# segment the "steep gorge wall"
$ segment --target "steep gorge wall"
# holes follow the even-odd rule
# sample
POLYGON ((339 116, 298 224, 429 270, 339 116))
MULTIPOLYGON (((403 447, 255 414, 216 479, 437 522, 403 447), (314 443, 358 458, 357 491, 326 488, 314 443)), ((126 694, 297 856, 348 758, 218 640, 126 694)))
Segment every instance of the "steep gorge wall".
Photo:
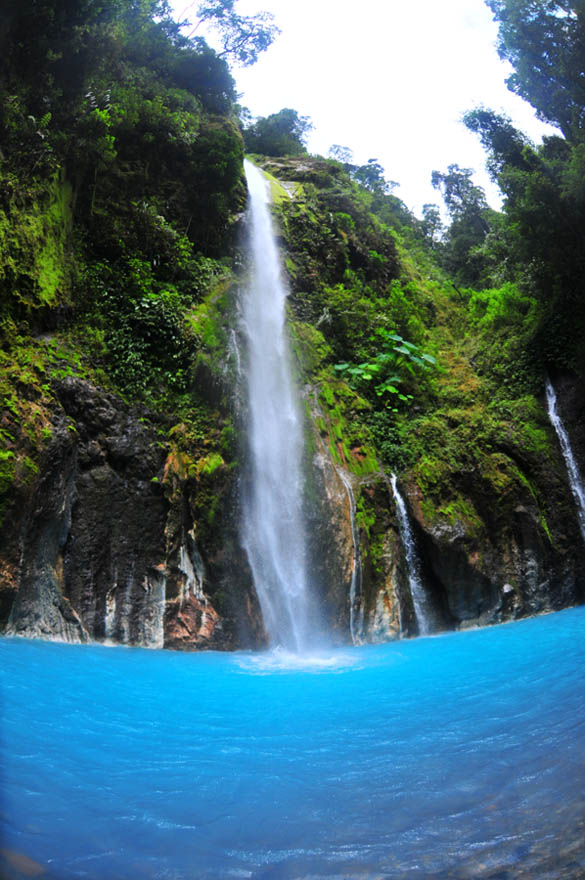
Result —
MULTIPOLYGON (((485 499, 480 480, 468 490, 469 503, 486 503, 482 519, 474 519, 472 528, 462 519, 442 517, 427 518, 420 487, 406 475, 401 488, 408 510, 420 564, 421 579, 431 605, 437 631, 487 625, 567 607, 585 601, 585 548, 561 461, 556 460, 539 486, 548 493, 549 514, 546 523, 528 488, 519 486, 504 499, 495 494, 485 499)), ((362 601, 363 627, 358 641, 377 642, 418 633, 395 502, 389 489, 387 475, 379 473, 359 477, 348 471, 359 506, 357 517, 362 573, 362 601)), ((321 555, 316 581, 325 584, 325 606, 330 609, 330 629, 340 641, 349 641, 349 594, 353 567, 350 511, 347 495, 336 466, 323 449, 314 457, 323 499, 311 528, 315 552, 321 555)))
POLYGON ((44 455, 39 477, 22 507, 9 511, 2 533, 2 591, 8 634, 78 641, 101 640, 152 647, 231 649, 236 646, 257 646, 265 638, 245 558, 238 545, 234 478, 223 468, 198 480, 177 467, 178 452, 163 441, 142 413, 80 379, 67 378, 58 385, 59 408, 54 414, 53 435, 44 455), (198 494, 214 497, 213 526, 201 540, 196 533, 197 516, 193 508, 198 494))
MULTIPOLYGON (((348 637, 348 597, 352 563, 348 503, 336 472, 342 467, 354 488, 363 572, 364 640, 374 641, 417 632, 394 501, 386 486, 389 472, 396 469, 414 532, 422 579, 433 606, 438 629, 449 629, 485 625, 570 606, 585 601, 585 550, 564 463, 553 428, 548 421, 543 384, 536 363, 528 382, 505 350, 509 343, 503 338, 494 378, 477 355, 483 329, 475 324, 460 295, 444 292, 433 280, 431 284, 402 251, 399 297, 385 299, 388 282, 377 274, 377 263, 355 262, 353 239, 363 218, 363 206, 353 201, 349 187, 342 194, 337 170, 328 179, 326 166, 318 161, 270 159, 266 167, 280 178, 288 197, 279 199, 277 215, 286 254, 299 370, 307 385, 319 480, 323 483, 322 526, 315 525, 315 543, 324 548, 324 570, 334 572, 331 605, 338 610, 332 628, 348 637), (366 337, 374 309, 376 321, 396 322, 392 331, 406 333, 399 322, 415 327, 437 357, 442 370, 429 391, 422 391, 412 410, 375 413, 376 397, 367 399, 341 379, 334 361, 351 359, 351 319, 366 337), (348 215, 332 215, 331 204, 343 205, 348 215), (502 370, 511 370, 511 376, 502 387, 502 370)), ((566 423, 577 458, 585 466, 585 404, 580 378, 569 373, 554 377, 559 396, 559 410, 566 423)), ((360 340, 352 343, 360 360, 360 340)))
MULTIPOLYGON (((337 237, 320 238, 319 216, 303 203, 302 178, 324 173, 303 159, 287 192, 297 199, 295 230, 281 228, 291 286, 291 336, 307 411, 307 513, 312 586, 319 595, 326 627, 337 644, 350 642, 350 590, 355 567, 354 531, 358 537, 361 574, 358 641, 384 641, 417 632, 398 517, 387 478, 396 469, 414 531, 422 576, 441 630, 488 624, 568 606, 585 600, 585 554, 563 461, 541 398, 527 396, 510 406, 514 416, 494 422, 482 384, 463 345, 432 323, 445 305, 440 291, 416 293, 411 278, 399 282, 401 296, 417 319, 429 322, 428 336, 439 332, 447 339, 437 351, 447 369, 433 393, 411 412, 387 419, 388 433, 372 432, 371 405, 335 373, 333 349, 350 329, 345 316, 355 305, 359 321, 368 321, 368 306, 360 303, 365 278, 384 292, 389 283, 378 250, 373 258, 344 213, 337 237), (357 289, 340 290, 346 250, 357 289), (328 267, 330 287, 318 287, 320 261, 328 267), (340 473, 351 486, 357 507, 353 524, 348 492, 340 473), (301 261, 296 236, 300 229, 306 250, 301 261), (389 461, 386 446, 397 455, 389 461)), ((75 641, 96 640, 193 650, 263 646, 265 635, 247 561, 239 542, 238 452, 229 455, 217 445, 233 400, 234 370, 226 369, 234 336, 223 327, 235 303, 218 289, 197 306, 193 324, 207 341, 198 358, 193 380, 205 397, 206 424, 191 436, 191 427, 105 391, 88 378, 52 371, 52 396, 37 400, 20 373, 13 382, 25 389, 49 439, 21 488, 11 494, 0 531, 0 611, 7 633, 75 641)), ((585 400, 578 377, 568 374, 554 376, 560 408, 583 472, 585 468, 585 400)), ((18 434, 11 411, 2 424, 26 452, 27 437, 18 434)))
MULTIPOLYGON (((215 525, 203 542, 198 540, 194 498, 203 488, 176 471, 173 452, 161 444, 156 432, 119 400, 78 379, 63 380, 58 394, 62 408, 34 490, 23 507, 8 516, 2 534, 2 590, 8 633, 69 641, 104 640, 126 644, 185 649, 258 647, 265 643, 261 619, 246 560, 238 541, 237 475, 214 474, 212 496, 220 499, 214 514, 215 525)), ((585 556, 576 518, 570 516, 544 530, 538 510, 528 492, 509 500, 506 515, 496 515, 497 497, 480 533, 468 534, 464 523, 428 522, 421 508, 421 492, 415 484, 403 483, 425 583, 444 629, 488 624, 564 607, 583 600, 585 556)), ((386 474, 357 475, 345 471, 357 498, 363 624, 359 641, 384 641, 417 632, 397 514, 386 474)), ((307 521, 314 566, 310 582, 320 593, 327 626, 337 644, 350 642, 349 601, 354 554, 349 498, 336 465, 318 432, 313 453, 313 492, 307 521)), ((551 506, 566 510, 568 489, 561 470, 550 469, 551 506)))

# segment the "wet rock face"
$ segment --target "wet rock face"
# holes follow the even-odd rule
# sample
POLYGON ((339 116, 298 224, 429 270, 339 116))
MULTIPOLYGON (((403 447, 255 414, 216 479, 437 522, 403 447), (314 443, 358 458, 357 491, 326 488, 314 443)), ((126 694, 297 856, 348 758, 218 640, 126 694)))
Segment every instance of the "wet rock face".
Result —
POLYGON ((352 576, 354 551, 349 500, 346 489, 330 458, 321 447, 313 457, 311 502, 307 512, 307 533, 309 558, 311 562, 309 581, 311 587, 320 597, 322 625, 326 633, 337 643, 347 643, 350 639, 350 589, 352 576))
MULTIPOLYGON (((420 566, 420 576, 433 611, 433 631, 486 625, 570 606, 585 601, 585 552, 560 451, 557 461, 548 461, 540 471, 530 472, 540 494, 538 503, 529 484, 517 483, 501 497, 477 474, 465 487, 471 506, 480 513, 471 527, 463 521, 439 516, 429 522, 420 490, 414 482, 400 487, 407 506, 420 566)), ((358 641, 374 642, 418 633, 395 503, 384 474, 359 478, 345 471, 359 505, 358 529, 361 563, 361 626, 358 641)), ((350 642, 350 594, 353 559, 351 512, 346 490, 326 444, 315 429, 313 494, 317 499, 309 522, 314 554, 320 554, 313 579, 321 591, 328 626, 339 642, 350 642)), ((579 419, 585 412, 576 389, 571 388, 565 407, 568 423, 579 437, 579 419)), ((319 413, 315 410, 312 421, 317 425, 319 413)))
MULTIPOLYGON (((169 451, 155 430, 121 400, 72 377, 60 382, 52 436, 36 486, 3 527, 0 551, 0 601, 6 633, 71 641, 100 640, 182 650, 252 648, 266 646, 266 636, 246 557, 239 543, 238 482, 228 469, 201 493, 201 485, 187 476, 166 477, 169 451), (209 519, 205 498, 218 500, 213 518, 209 519)), ((517 488, 505 502, 485 495, 480 484, 469 485, 469 495, 482 518, 473 534, 461 521, 426 520, 417 485, 402 485, 421 565, 421 576, 443 630, 482 625, 569 606, 585 600, 585 551, 560 455, 559 460, 534 478, 547 500, 546 519, 528 489, 517 488)), ((324 440, 315 428, 310 461, 306 509, 312 585, 319 602, 320 625, 333 641, 347 645, 352 640, 350 599, 357 536, 361 573, 359 602, 352 607, 355 641, 377 642, 417 633, 395 502, 383 473, 360 478, 344 471, 359 509, 353 518, 348 490, 324 440)), ((579 387, 559 383, 559 407, 578 455, 584 407, 579 387)))
POLYGON ((74 475, 75 491, 71 524, 64 552, 64 590, 74 607, 78 610, 91 637, 125 643, 162 646, 162 633, 157 633, 157 614, 154 607, 161 594, 156 568, 165 562, 165 528, 167 505, 160 484, 151 482, 164 464, 164 452, 147 429, 113 398, 100 393, 84 383, 71 381, 62 385, 59 391, 61 402, 66 413, 74 421, 78 438, 78 467, 74 475))
POLYGON ((412 605, 394 508, 390 500, 386 478, 380 475, 365 479, 357 477, 333 462, 328 446, 316 427, 320 414, 316 398, 310 395, 309 400, 312 412, 314 453, 309 468, 309 502, 307 506, 307 531, 311 563, 311 585, 320 598, 322 623, 329 639, 342 644, 352 643, 352 630, 356 643, 387 641, 414 630, 412 605), (372 526, 367 530, 353 511, 349 492, 357 499, 372 521, 372 526), (361 573, 354 589, 357 594, 352 613, 350 600, 356 564, 356 542, 361 573))
POLYGON ((538 510, 530 498, 519 498, 520 503, 513 505, 504 518, 490 517, 479 534, 467 534, 462 524, 429 524, 422 515, 417 487, 410 487, 409 506, 415 528, 425 582, 443 605, 446 628, 463 628, 476 625, 485 625, 569 606, 581 602, 585 594, 585 549, 575 524, 568 522, 554 524, 551 533, 545 529, 538 510))
POLYGON ((22 518, 19 546, 20 554, 20 572, 15 573, 20 579, 20 588, 13 603, 8 621, 7 633, 42 638, 53 638, 70 642, 86 641, 90 638, 77 610, 71 604, 64 591, 64 550, 69 532, 74 495, 76 460, 76 448, 67 432, 65 420, 61 418, 46 454, 46 468, 22 518))
POLYGON ((363 640, 369 642, 382 642, 416 633, 414 610, 408 580, 408 574, 394 502, 388 478, 381 474, 361 482, 360 489, 362 500, 362 508, 372 521, 368 531, 364 528, 360 529, 363 565, 363 592, 364 614, 363 640))
POLYGON ((569 436, 573 453, 575 457, 582 477, 585 472, 585 385, 574 373, 564 373, 550 376, 557 394, 558 411, 569 436))
POLYGON ((234 561, 234 525, 226 510, 220 520, 224 525, 205 541, 204 560, 195 540, 193 513, 190 500, 194 490, 186 479, 174 486, 171 498, 162 483, 167 450, 152 426, 143 423, 138 414, 113 395, 105 394, 82 380, 67 378, 57 387, 61 408, 55 413, 55 426, 38 483, 5 548, 12 583, 20 584, 7 623, 7 633, 71 641, 108 640, 118 643, 187 649, 213 648, 224 649, 261 640, 248 572, 231 580, 228 573, 234 561), (18 535, 19 563, 15 565, 14 539, 18 535))

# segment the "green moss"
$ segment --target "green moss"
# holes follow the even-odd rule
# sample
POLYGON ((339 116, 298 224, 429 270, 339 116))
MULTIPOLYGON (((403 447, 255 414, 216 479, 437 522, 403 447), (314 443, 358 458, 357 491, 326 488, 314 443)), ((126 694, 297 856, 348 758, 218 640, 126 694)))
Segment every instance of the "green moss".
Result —
POLYGON ((265 169, 257 165, 252 158, 248 156, 249 161, 256 165, 268 181, 270 186, 270 193, 271 201, 274 206, 278 206, 283 201, 287 202, 299 191, 300 184, 292 184, 287 189, 275 176, 265 169))
POLYGON ((318 421, 318 428, 322 436, 327 437, 330 453, 335 463, 342 466, 358 476, 368 475, 379 470, 376 454, 371 442, 371 438, 367 428, 359 418, 359 412, 368 406, 344 381, 327 378, 327 374, 321 374, 321 381, 319 397, 325 416, 318 421))
POLYGON ((512 489, 516 482, 516 475, 514 472, 516 469, 510 459, 504 453, 494 453, 482 456, 482 470, 481 475, 483 480, 487 481, 496 495, 501 497, 512 489))
POLYGON ((24 473, 24 479, 25 483, 30 482, 39 472, 39 464, 31 459, 29 456, 24 456, 21 463, 24 473))
POLYGON ((301 373, 305 375, 315 373, 319 368, 331 355, 331 348, 327 343, 322 333, 315 327, 309 323, 296 321, 290 324, 292 332, 293 350, 298 360, 301 373))
POLYGON ((371 506, 366 502, 362 493, 360 493, 356 502, 356 524, 359 529, 364 531, 368 538, 370 537, 370 532, 376 520, 376 516, 374 511, 371 506))
POLYGON ((263 173, 268 180, 270 185, 270 191, 271 201, 273 205, 277 206, 280 202, 289 200, 291 197, 288 191, 278 180, 265 171, 263 173))
POLYGON ((3 427, 0 431, 0 522, 5 514, 10 500, 29 491, 39 471, 41 457, 52 435, 52 420, 54 401, 48 380, 51 364, 47 345, 15 332, 5 344, 4 350, 0 350, 0 416, 3 427))
POLYGON ((192 309, 188 316, 188 321, 191 329, 199 339, 201 343, 209 349, 213 350, 219 348, 222 338, 221 319, 215 307, 215 302, 209 298, 192 309))
POLYGON ((47 306, 53 306, 69 299, 74 266, 71 255, 72 187, 58 175, 47 183, 37 184, 26 191, 20 190, 19 197, 13 197, 0 212, 0 288, 3 292, 5 301, 31 309, 47 306))
MULTIPOLYGON (((435 494, 423 495, 420 504, 421 513, 427 525, 432 526, 442 522, 448 523, 451 527, 461 524, 468 538, 478 537, 484 531, 484 525, 471 500, 459 494, 453 494, 448 498, 438 498, 435 494)), ((441 486, 443 493, 454 489, 446 483, 441 486)))
POLYGON ((191 308, 187 315, 187 320, 190 330, 196 341, 197 349, 196 363, 203 364, 213 375, 222 376, 224 371, 228 342, 229 320, 234 308, 233 301, 234 292, 233 287, 234 278, 231 272, 226 269, 213 285, 203 301, 191 308))
POLYGON ((382 574, 383 570, 382 560, 384 553, 384 535, 382 531, 381 533, 371 535, 368 548, 368 556, 372 567, 375 573, 378 575, 382 574))
POLYGON ((326 382, 322 382, 319 395, 321 402, 325 404, 328 408, 334 406, 335 402, 335 395, 333 389, 330 384, 326 382))
POLYGON ((16 467, 16 458, 15 454, 12 450, 0 449, 0 495, 4 495, 12 485, 15 477, 16 467))
POLYGON ((551 533, 545 516, 542 510, 539 510, 539 522, 548 539, 551 546, 554 546, 554 541, 551 533))
POLYGON ((214 473, 218 469, 224 466, 225 464, 223 457, 218 452, 213 452, 197 461, 195 468, 195 473, 198 475, 202 474, 209 475, 214 473))
POLYGON ((212 526, 215 520, 218 511, 219 503, 219 497, 216 495, 212 495, 208 504, 206 514, 206 520, 208 525, 212 526))
POLYGON ((447 482, 451 474, 451 470, 448 464, 439 458, 432 455, 423 455, 418 461, 413 469, 416 481, 424 495, 434 494, 440 486, 447 482))

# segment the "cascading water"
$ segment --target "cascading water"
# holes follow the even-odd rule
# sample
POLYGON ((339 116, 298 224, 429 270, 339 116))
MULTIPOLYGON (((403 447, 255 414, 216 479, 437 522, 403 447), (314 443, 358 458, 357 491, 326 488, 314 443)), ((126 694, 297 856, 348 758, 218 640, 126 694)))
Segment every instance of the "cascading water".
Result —
POLYGON ((349 501, 353 544, 354 551, 353 555, 349 602, 350 602, 350 633, 353 645, 362 644, 363 633, 364 615, 362 591, 362 571, 358 532, 356 524, 356 505, 350 481, 342 470, 338 469, 338 474, 346 489, 349 501))
POLYGON ((432 611, 428 597, 424 589, 420 576, 418 560, 411 528, 405 503, 398 489, 396 475, 392 473, 390 481, 399 519, 400 531, 407 564, 409 584, 419 635, 427 635, 433 631, 432 611))
POLYGON ((580 528, 583 537, 585 541, 585 491, 579 470, 572 451, 568 435, 557 411, 557 400, 555 390, 548 376, 545 385, 549 419, 556 432, 566 464, 570 485, 577 507, 577 511, 580 528))
POLYGON ((251 279, 244 293, 242 316, 247 343, 247 378, 249 466, 244 494, 242 518, 242 541, 247 553, 267 632, 272 645, 298 652, 305 651, 311 644, 310 603, 307 586, 307 559, 305 531, 302 513, 303 495, 302 461, 303 447, 303 427, 291 372, 285 325, 285 305, 287 293, 282 277, 278 252, 272 228, 266 179, 256 167, 246 161, 245 168, 249 192, 249 219, 251 279))

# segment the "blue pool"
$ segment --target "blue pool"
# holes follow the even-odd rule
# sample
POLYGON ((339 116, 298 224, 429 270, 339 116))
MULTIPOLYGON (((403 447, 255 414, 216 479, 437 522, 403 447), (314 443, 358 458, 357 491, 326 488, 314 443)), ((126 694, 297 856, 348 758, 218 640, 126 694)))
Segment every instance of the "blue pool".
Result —
POLYGON ((550 878, 585 877, 585 608, 498 627, 371 647, 339 649, 301 660, 277 654, 189 654, 1 639, 2 877, 194 880, 198 878, 550 878))

